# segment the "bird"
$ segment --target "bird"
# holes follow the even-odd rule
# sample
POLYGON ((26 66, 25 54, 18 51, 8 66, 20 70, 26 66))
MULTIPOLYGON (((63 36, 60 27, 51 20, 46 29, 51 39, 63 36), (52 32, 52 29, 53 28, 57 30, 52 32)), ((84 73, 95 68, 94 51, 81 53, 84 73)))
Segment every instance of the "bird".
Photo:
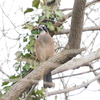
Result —
MULTIPOLYGON (((42 63, 47 60, 51 58, 54 54, 54 43, 53 39, 50 35, 50 34, 47 29, 45 25, 40 25, 38 28, 40 32, 38 38, 36 40, 36 58, 42 63)), ((52 79, 51 72, 47 73, 47 75, 44 75, 43 81, 45 82, 49 82, 52 83, 52 79)), ((51 88, 52 86, 45 84, 44 83, 44 88, 51 88)))

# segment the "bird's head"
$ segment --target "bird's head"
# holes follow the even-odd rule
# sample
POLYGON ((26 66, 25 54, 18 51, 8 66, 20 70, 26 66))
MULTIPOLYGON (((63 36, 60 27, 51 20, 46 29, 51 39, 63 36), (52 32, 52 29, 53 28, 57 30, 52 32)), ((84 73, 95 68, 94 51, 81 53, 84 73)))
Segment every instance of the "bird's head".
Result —
POLYGON ((45 25, 41 25, 37 28, 41 31, 43 31, 48 32, 48 31, 45 25))

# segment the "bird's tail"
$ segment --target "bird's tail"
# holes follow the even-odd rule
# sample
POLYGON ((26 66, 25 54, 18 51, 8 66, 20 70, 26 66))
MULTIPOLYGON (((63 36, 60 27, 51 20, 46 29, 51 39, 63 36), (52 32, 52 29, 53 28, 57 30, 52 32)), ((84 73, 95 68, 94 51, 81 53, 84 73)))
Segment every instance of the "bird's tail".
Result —
MULTIPOLYGON (((44 76, 44 82, 48 82, 52 83, 52 79, 51 72, 49 73, 48 74, 44 76)), ((44 88, 51 88, 52 86, 45 84, 44 83, 44 88)))

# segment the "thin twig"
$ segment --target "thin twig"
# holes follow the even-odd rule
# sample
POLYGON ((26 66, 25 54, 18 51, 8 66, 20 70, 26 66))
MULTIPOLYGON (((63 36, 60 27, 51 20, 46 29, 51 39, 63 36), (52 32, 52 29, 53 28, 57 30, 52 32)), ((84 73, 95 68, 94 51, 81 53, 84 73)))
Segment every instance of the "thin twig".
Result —
POLYGON ((0 5, 0 7, 1 9, 4 14, 9 20, 14 27, 16 32, 19 34, 20 34, 16 29, 16 27, 9 17, 8 17, 4 11, 0 5))
POLYGON ((9 78, 9 75, 4 72, 4 71, 0 69, 1 72, 9 78))
POLYGON ((75 74, 67 75, 62 76, 53 78, 53 80, 62 78, 75 76, 88 73, 93 72, 99 70, 100 70, 100 68, 96 68, 98 69, 91 69, 88 71, 75 74))
POLYGON ((30 96, 33 92, 36 86, 36 85, 37 84, 33 85, 26 98, 25 99, 25 100, 29 100, 30 96))
POLYGON ((99 75, 87 82, 83 82, 82 84, 76 86, 76 85, 72 87, 65 89, 59 91, 59 90, 51 92, 48 93, 48 97, 49 96, 57 94, 66 93, 76 90, 77 90, 84 87, 85 88, 89 87, 87 86, 89 85, 93 82, 99 79, 100 77, 100 73, 99 75))

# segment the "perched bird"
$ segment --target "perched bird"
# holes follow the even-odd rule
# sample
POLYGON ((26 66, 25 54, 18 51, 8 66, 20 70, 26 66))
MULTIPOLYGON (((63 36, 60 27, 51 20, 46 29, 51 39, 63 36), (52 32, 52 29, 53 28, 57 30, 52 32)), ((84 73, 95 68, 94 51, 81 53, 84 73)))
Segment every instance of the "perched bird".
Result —
MULTIPOLYGON (((40 33, 37 39, 36 40, 36 55, 37 59, 41 62, 43 62, 47 60, 53 56, 54 54, 54 44, 53 40, 48 31, 45 25, 40 25, 38 29, 40 30, 40 33)), ((46 75, 44 75, 44 82, 52 82, 51 72, 46 75)), ((51 88, 51 86, 44 84, 44 88, 48 88, 47 87, 51 88)))

